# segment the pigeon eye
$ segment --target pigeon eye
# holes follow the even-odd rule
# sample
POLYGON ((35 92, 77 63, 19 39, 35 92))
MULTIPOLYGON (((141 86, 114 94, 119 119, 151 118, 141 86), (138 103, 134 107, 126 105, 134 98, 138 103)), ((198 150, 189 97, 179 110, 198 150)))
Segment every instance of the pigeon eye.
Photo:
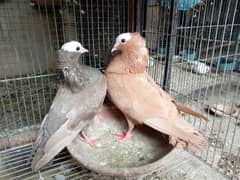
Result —
POLYGON ((66 67, 65 66, 63 70, 65 71, 68 71, 68 68, 66 67))
POLYGON ((123 43, 127 41, 125 39, 121 39, 122 44, 123 43))
POLYGON ((76 51, 79 51, 80 49, 79 45, 76 49, 76 51))

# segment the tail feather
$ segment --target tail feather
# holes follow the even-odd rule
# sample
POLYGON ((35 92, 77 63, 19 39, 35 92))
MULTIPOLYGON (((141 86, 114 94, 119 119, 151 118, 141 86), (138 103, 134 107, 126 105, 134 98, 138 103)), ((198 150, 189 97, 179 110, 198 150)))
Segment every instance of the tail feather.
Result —
POLYGON ((54 158, 65 146, 64 142, 63 144, 61 140, 61 143, 59 143, 51 148, 51 149, 48 150, 48 152, 44 153, 41 158, 40 156, 39 159, 33 159, 32 166, 33 171, 36 171, 40 169, 54 158))
POLYGON ((33 171, 37 171, 38 170, 48 163, 50 161, 62 150, 69 144, 72 142, 72 141, 78 134, 81 129, 82 128, 77 128, 77 130, 68 130, 66 126, 67 126, 67 123, 63 124, 60 129, 48 139, 44 147, 39 148, 34 157, 32 163, 32 167, 33 171))
POLYGON ((184 112, 186 113, 194 116, 205 120, 208 121, 208 119, 203 115, 197 112, 196 112, 182 104, 174 102, 174 103, 179 111, 184 112))
POLYGON ((202 149, 206 147, 208 143, 205 137, 199 132, 194 130, 191 126, 192 125, 185 124, 188 123, 183 121, 183 124, 177 124, 171 123, 167 120, 160 118, 151 118, 153 119, 148 119, 144 121, 144 124, 156 130, 166 134, 169 135, 171 140, 170 143, 174 145, 180 144, 190 150, 193 150, 202 149))

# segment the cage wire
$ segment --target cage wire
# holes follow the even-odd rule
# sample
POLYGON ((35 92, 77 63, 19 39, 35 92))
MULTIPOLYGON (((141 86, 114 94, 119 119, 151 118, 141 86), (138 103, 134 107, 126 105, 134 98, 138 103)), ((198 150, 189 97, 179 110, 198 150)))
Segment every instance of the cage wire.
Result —
POLYGON ((240 63, 239 45, 240 41, 240 25, 239 8, 240 4, 238 0, 143 0, 139 1, 129 0, 24 0, 17 1, 11 0, 0 1, 0 78, 1 97, 0 140, 0 179, 36 179, 42 176, 47 176, 51 179, 63 175, 69 179, 86 179, 96 177, 100 179, 100 175, 94 173, 81 167, 64 151, 55 158, 50 166, 45 167, 42 175, 31 171, 28 160, 32 145, 36 138, 39 125, 47 111, 55 94, 57 86, 57 78, 54 70, 56 57, 56 50, 65 42, 69 40, 78 40, 91 52, 83 57, 83 63, 101 69, 106 67, 109 57, 108 53, 116 36, 121 32, 132 31, 136 28, 146 37, 150 57, 147 69, 149 73, 160 86, 164 87, 179 101, 206 115, 210 119, 207 123, 188 116, 184 117, 196 128, 204 133, 210 142, 207 149, 196 154, 197 157, 218 170, 232 177, 240 178, 240 159, 239 155, 240 133, 239 109, 240 63), (237 112, 229 116, 220 117, 215 114, 210 114, 210 108, 215 104, 221 104, 237 110, 237 112))
MULTIPOLYGON (((0 112, 1 116, 0 121, 0 179, 39 179, 40 175, 32 172, 28 160, 30 156, 32 145, 36 138, 39 126, 43 118, 48 111, 57 88, 57 78, 55 72, 56 51, 65 42, 71 40, 79 40, 90 53, 82 58, 83 63, 101 69, 105 67, 109 58, 108 53, 113 43, 115 38, 119 33, 128 31, 130 24, 129 8, 132 7, 131 14, 135 14, 134 1, 122 0, 33 0, 22 0, 18 1, 12 0, 0 1, 0 61, 1 65, 0 78, 1 105, 0 112)), ((71 159, 69 155, 63 152, 60 156, 56 157, 51 166, 46 169, 43 174, 47 176, 51 179, 58 175, 59 172, 63 173, 67 178, 86 179, 97 175, 88 170, 81 168, 76 162, 71 159)))
POLYGON ((207 136, 210 144, 206 150, 196 154, 203 161, 222 172, 234 178, 240 178, 239 167, 240 167, 239 150, 240 139, 239 122, 239 103, 240 95, 239 91, 240 81, 239 67, 240 59, 239 53, 240 27, 240 15, 239 11, 240 3, 236 0, 222 1, 224 0, 202 0, 190 1, 179 0, 175 1, 175 8, 173 13, 176 23, 171 27, 169 23, 172 23, 171 14, 169 10, 172 6, 170 1, 162 1, 152 0, 147 2, 147 13, 145 33, 154 64, 149 69, 150 73, 161 86, 164 86, 163 68, 171 74, 167 82, 170 86, 170 93, 179 101, 184 103, 206 115, 208 114, 209 122, 206 123, 195 119, 191 117, 186 117, 193 125, 207 136), (209 108, 215 104, 220 104, 225 107, 234 108, 237 112, 229 116, 220 117, 210 113, 209 108), (169 43, 174 45, 174 51, 167 54, 167 48, 169 43), (172 58, 172 64, 166 68, 167 55, 172 58), (168 41, 167 36, 172 36, 174 40, 168 41), (172 31, 168 31, 170 26, 172 31))

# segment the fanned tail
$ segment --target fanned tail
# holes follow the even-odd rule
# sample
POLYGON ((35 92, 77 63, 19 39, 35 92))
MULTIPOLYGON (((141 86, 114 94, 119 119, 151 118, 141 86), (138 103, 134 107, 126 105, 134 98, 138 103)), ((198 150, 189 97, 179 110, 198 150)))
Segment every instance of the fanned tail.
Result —
POLYGON ((186 113, 194 116, 205 120, 208 121, 208 119, 203 115, 197 112, 196 112, 182 104, 174 102, 174 103, 179 111, 184 112, 186 113))
POLYGON ((193 150, 194 151, 196 150, 205 148, 208 144, 208 143, 205 137, 199 132, 194 130, 191 126, 191 125, 186 124, 187 122, 182 121, 182 124, 178 124, 170 123, 166 120, 161 118, 153 118, 145 120, 144 119, 144 124, 154 129, 170 136, 170 143, 175 146, 176 144, 176 146, 180 145, 189 150, 193 150))

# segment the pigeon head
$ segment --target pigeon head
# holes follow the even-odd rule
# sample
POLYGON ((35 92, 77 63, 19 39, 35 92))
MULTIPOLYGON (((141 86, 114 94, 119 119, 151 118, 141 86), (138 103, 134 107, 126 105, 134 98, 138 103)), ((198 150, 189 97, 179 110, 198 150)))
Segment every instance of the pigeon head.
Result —
POLYGON ((60 79, 63 79, 66 85, 67 84, 72 89, 77 88, 77 90, 80 85, 81 87, 81 81, 83 77, 82 77, 80 64, 79 63, 79 57, 84 53, 89 51, 83 47, 79 42, 75 41, 71 41, 62 45, 61 49, 59 50, 58 51, 57 69, 60 76, 60 79))
POLYGON ((69 42, 68 42, 62 45, 61 50, 69 52, 73 52, 83 54, 83 53, 88 52, 88 50, 84 48, 81 44, 82 43, 80 43, 76 41, 71 41, 69 42))
POLYGON ((113 56, 108 66, 107 70, 108 72, 119 73, 141 73, 145 71, 147 63, 149 58, 148 51, 146 47, 146 43, 145 38, 141 36, 138 32, 133 32, 135 33, 123 33, 117 36, 115 43, 111 51, 111 52, 113 56))
POLYGON ((88 50, 83 47, 80 42, 75 41, 71 41, 62 45, 61 49, 59 50, 58 51, 58 57, 59 55, 57 62, 57 69, 63 70, 70 67, 74 67, 78 64, 78 60, 81 55, 82 54, 88 52, 88 50))
POLYGON ((111 52, 113 56, 124 53, 124 52, 135 51, 140 50, 138 49, 144 48, 146 47, 146 43, 144 38, 137 32, 132 33, 126 32, 128 33, 123 33, 117 36, 115 43, 111 51, 111 52))

